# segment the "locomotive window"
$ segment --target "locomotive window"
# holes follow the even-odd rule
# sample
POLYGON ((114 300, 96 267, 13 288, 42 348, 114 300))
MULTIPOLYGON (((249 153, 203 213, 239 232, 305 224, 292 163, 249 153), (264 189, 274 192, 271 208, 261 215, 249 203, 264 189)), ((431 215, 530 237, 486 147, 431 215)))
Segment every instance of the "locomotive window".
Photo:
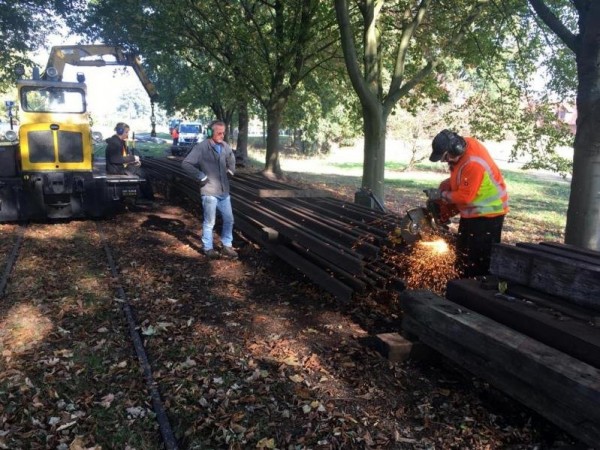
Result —
POLYGON ((85 103, 83 90, 75 88, 47 87, 24 87, 21 91, 21 101, 23 109, 28 112, 45 112, 68 113, 81 113, 85 112, 85 103))

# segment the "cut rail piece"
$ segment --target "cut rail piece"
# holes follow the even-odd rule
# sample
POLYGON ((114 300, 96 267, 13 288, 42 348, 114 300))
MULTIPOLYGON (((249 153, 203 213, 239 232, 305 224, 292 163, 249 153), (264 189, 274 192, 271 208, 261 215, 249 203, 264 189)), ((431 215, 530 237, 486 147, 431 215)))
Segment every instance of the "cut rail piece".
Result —
POLYGON ((592 447, 598 446, 600 438, 600 370, 464 307, 444 299, 428 291, 405 291, 400 295, 405 314, 402 325, 404 330, 478 376, 484 379, 592 447))
POLYGON ((316 197, 327 197, 331 195, 325 191, 313 189, 305 189, 301 190, 297 189, 258 189, 256 193, 257 196, 263 198, 293 198, 316 197))

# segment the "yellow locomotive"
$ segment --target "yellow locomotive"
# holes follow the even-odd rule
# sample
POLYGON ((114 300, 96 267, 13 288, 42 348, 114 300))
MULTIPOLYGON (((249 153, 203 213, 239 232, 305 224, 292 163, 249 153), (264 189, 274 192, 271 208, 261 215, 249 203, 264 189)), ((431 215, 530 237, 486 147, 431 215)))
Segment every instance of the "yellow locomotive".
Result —
POLYGON ((101 135, 93 135, 87 109, 85 77, 83 73, 77 73, 77 81, 64 81, 62 76, 65 65, 86 66, 124 65, 133 67, 153 102, 156 95, 155 88, 143 71, 138 59, 118 48, 100 45, 53 46, 46 68, 43 73, 35 70, 31 79, 23 79, 24 71, 22 67, 16 68, 20 126, 18 132, 11 130, 4 132, 4 140, 0 144, 0 222, 11 221, 102 217, 111 214, 125 201, 138 195, 140 181, 138 177, 127 175, 106 175, 104 161, 93 161, 93 140, 100 141, 101 135))

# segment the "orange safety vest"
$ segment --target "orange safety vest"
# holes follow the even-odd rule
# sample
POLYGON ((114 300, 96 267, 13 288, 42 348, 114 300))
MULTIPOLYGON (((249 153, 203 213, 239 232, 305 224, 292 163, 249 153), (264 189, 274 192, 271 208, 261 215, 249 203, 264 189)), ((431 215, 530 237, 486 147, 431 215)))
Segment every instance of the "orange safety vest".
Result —
POLYGON ((484 145, 474 138, 465 137, 466 145, 465 152, 452 168, 449 180, 450 190, 444 194, 444 198, 458 208, 461 217, 467 218, 482 217, 493 217, 503 215, 509 211, 508 202, 508 194, 503 176, 484 145))

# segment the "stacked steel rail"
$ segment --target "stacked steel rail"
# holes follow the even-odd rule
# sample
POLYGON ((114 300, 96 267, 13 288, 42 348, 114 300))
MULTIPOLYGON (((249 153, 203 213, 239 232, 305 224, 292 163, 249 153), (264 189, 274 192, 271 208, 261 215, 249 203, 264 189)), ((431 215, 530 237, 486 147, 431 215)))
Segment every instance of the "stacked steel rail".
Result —
MULTIPOLYGON (((312 189, 303 189, 276 181, 269 180, 257 174, 239 173, 231 181, 231 195, 237 229, 250 239, 302 272, 314 282, 338 298, 348 301, 356 291, 360 293, 388 287, 392 284, 399 288, 400 282, 394 268, 386 263, 381 254, 382 247, 391 244, 389 236, 401 219, 397 216, 333 198, 328 192, 312 189)), ((199 184, 182 170, 180 158, 145 158, 144 166, 155 183, 170 196, 180 193, 199 203, 199 184)))

